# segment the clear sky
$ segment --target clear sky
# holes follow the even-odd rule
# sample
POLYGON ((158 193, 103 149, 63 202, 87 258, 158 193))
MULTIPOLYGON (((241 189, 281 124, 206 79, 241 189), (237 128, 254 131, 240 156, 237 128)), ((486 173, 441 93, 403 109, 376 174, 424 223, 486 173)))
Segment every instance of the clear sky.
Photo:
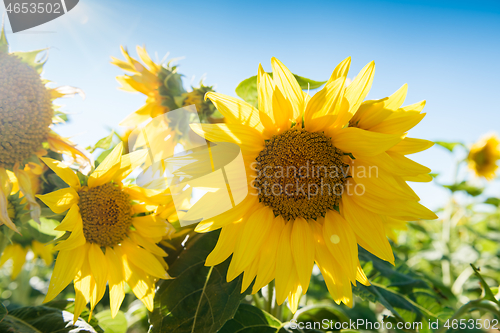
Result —
MULTIPOLYGON (((135 45, 146 45, 149 53, 161 60, 168 51, 171 58, 184 57, 179 63, 187 87, 205 77, 205 84, 215 85, 218 92, 235 96, 234 89, 241 80, 256 74, 259 62, 269 71, 271 56, 279 58, 294 73, 317 80, 326 80, 336 65, 347 56, 352 56, 351 79, 370 60, 376 61, 375 79, 368 99, 378 99, 389 95, 406 82, 410 87, 405 105, 425 99, 427 116, 408 136, 432 140, 473 142, 486 132, 500 132, 500 108, 498 102, 500 70, 500 2, 496 1, 272 1, 114 1, 80 0, 79 4, 64 16, 38 27, 15 34, 9 33, 10 25, 6 24, 7 36, 13 50, 28 50, 50 47, 49 59, 43 76, 59 85, 72 85, 85 90, 86 98, 60 100, 65 106, 64 110, 73 113, 70 123, 56 127, 56 131, 82 145, 90 145, 107 134, 110 127, 117 128, 118 122, 142 105, 145 96, 120 91, 114 77, 123 73, 109 63, 110 56, 121 57, 119 46, 124 44, 135 56, 135 45)), ((414 155, 414 159, 442 174, 440 182, 450 181, 453 159, 437 146, 427 151, 414 155)), ((434 208, 443 203, 446 192, 431 184, 415 184, 424 204, 434 208)), ((499 195, 500 185, 490 188, 490 193, 499 195)))

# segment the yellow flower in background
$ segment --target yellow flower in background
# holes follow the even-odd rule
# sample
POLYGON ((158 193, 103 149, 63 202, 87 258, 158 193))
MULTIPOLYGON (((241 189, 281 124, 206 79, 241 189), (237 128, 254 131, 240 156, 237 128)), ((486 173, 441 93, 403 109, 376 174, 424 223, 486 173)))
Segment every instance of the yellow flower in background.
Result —
POLYGON ((47 194, 38 196, 52 211, 58 214, 68 211, 65 217, 56 230, 67 231, 70 235, 55 246, 54 250, 59 251, 47 294, 44 302, 52 300, 73 280, 76 293, 75 302, 74 321, 78 318, 85 305, 90 302, 92 310, 103 296, 108 282, 112 317, 116 315, 124 298, 124 284, 128 284, 138 298, 152 311, 155 285, 155 280, 169 278, 163 258, 167 254, 155 244, 160 242, 164 236, 172 232, 172 226, 155 212, 159 205, 167 204, 172 200, 166 191, 147 190, 136 186, 124 186, 122 182, 134 169, 144 161, 146 151, 138 151, 122 156, 123 144, 119 143, 113 150, 89 177, 87 184, 82 186, 78 177, 73 171, 61 162, 46 158, 42 159, 69 187, 47 194))
POLYGON ((12 268, 11 279, 14 280, 19 275, 26 260, 26 257, 30 249, 34 255, 34 259, 39 258, 43 259, 46 266, 51 266, 53 259, 53 244, 43 244, 33 239, 29 245, 25 245, 15 242, 6 246, 0 258, 0 267, 4 265, 9 259, 12 259, 12 268))
POLYGON ((483 177, 489 181, 493 180, 496 176, 496 172, 498 167, 497 163, 500 158, 500 142, 498 136, 495 134, 488 134, 481 138, 479 141, 472 145, 467 159, 469 168, 479 177, 483 177))
POLYGON ((154 118, 167 112, 178 108, 175 99, 177 96, 181 96, 185 92, 182 86, 181 75, 177 73, 176 66, 170 66, 170 62, 165 66, 152 60, 144 47, 136 46, 137 53, 144 64, 130 56, 127 50, 122 45, 121 50, 126 60, 125 61, 112 57, 112 63, 132 75, 128 75, 118 76, 117 79, 121 85, 121 89, 131 92, 139 92, 147 96, 145 105, 130 115, 120 123, 120 126, 134 127, 151 118, 154 118))
POLYGON ((55 122, 59 122, 61 118, 57 116, 56 108, 52 103, 54 99, 70 94, 74 94, 79 91, 70 87, 48 88, 44 85, 48 82, 41 79, 40 73, 46 60, 36 61, 37 55, 44 50, 25 52, 17 52, 9 53, 9 48, 3 28, 0 34, 0 176, 0 224, 5 224, 14 231, 19 232, 6 213, 7 199, 12 187, 10 179, 4 175, 6 170, 12 171, 18 181, 20 190, 26 199, 33 218, 38 221, 41 210, 35 199, 29 171, 37 168, 38 158, 47 154, 44 146, 60 153, 75 157, 78 155, 85 159, 89 160, 86 154, 80 151, 70 142, 59 137, 50 127, 55 122))
MULTIPOLYGON (((241 100, 216 93, 206 95, 225 118, 226 124, 193 124, 191 128, 211 142, 230 142, 238 145, 243 155, 247 178, 244 185, 248 187, 249 195, 239 204, 225 213, 204 220, 196 226, 197 233, 221 229, 218 243, 205 262, 208 266, 217 265, 232 255, 227 277, 228 282, 243 273, 243 291, 255 280, 252 293, 256 292, 274 279, 278 305, 288 299, 291 310, 296 312, 300 295, 307 291, 314 262, 319 267, 334 301, 352 306, 352 285, 369 283, 358 261, 358 244, 383 260, 394 263, 394 257, 386 234, 411 220, 436 218, 435 214, 420 204, 418 197, 405 181, 430 181, 429 169, 404 156, 429 148, 433 142, 405 137, 408 131, 426 115, 421 113, 424 102, 401 108, 406 95, 406 85, 390 97, 381 100, 363 102, 371 87, 375 66, 373 62, 364 67, 356 78, 347 86, 346 79, 350 63, 350 57, 338 65, 326 85, 312 97, 303 92, 292 73, 279 60, 272 58, 273 78, 259 66, 257 86, 258 92, 258 109, 241 100)), ((202 218, 214 203, 207 202, 202 207, 198 201, 199 212, 193 209, 187 213, 191 219, 202 218)))

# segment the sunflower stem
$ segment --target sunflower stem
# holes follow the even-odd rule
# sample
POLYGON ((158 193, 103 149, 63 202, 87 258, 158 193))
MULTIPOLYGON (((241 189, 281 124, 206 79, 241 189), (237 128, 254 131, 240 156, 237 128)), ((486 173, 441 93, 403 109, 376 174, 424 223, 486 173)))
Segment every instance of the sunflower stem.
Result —
POLYGON ((267 306, 266 311, 270 313, 271 314, 273 314, 274 310, 273 295, 274 295, 275 283, 273 279, 268 285, 267 289, 268 293, 267 301, 267 306))
POLYGON ((258 294, 252 294, 252 297, 256 307, 262 310, 263 310, 263 307, 258 296, 256 295, 258 294))

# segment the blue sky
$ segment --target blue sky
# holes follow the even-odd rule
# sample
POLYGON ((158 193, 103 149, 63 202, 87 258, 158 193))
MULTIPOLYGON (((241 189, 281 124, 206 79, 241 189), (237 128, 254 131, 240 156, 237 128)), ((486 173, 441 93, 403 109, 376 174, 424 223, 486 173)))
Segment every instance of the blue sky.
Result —
MULTIPOLYGON (((150 53, 161 59, 169 51, 170 58, 185 57, 179 63, 187 87, 205 77, 205 84, 215 85, 218 92, 235 96, 234 89, 240 81, 255 74, 259 63, 270 71, 270 57, 276 56, 296 74, 318 80, 327 79, 336 65, 347 56, 352 56, 351 78, 370 60, 376 61, 376 76, 368 99, 381 98, 389 95, 406 82, 410 87, 405 105, 425 99, 427 116, 408 136, 434 140, 473 142, 486 132, 500 132, 500 108, 497 101, 500 73, 500 44, 497 37, 500 26, 500 2, 480 1, 318 1, 311 3, 300 1, 255 1, 246 3, 233 1, 108 1, 82 0, 74 9, 56 20, 20 33, 6 33, 12 50, 28 50, 50 47, 49 59, 43 76, 59 85, 72 85, 85 90, 86 100, 78 98, 59 100, 72 115, 70 123, 56 128, 63 136, 74 136, 73 141, 87 146, 107 134, 110 127, 116 128, 119 121, 142 105, 144 96, 119 91, 115 76, 123 73, 109 63, 110 56, 121 57, 119 45, 126 45, 135 56, 135 45, 145 45, 150 53)), ((443 149, 435 147, 412 157, 443 175, 439 181, 450 181, 454 161, 443 149)), ((415 184, 415 188, 425 204, 435 208, 446 200, 446 191, 430 184, 415 184)), ((500 186, 491 186, 490 193, 498 195, 500 186)))

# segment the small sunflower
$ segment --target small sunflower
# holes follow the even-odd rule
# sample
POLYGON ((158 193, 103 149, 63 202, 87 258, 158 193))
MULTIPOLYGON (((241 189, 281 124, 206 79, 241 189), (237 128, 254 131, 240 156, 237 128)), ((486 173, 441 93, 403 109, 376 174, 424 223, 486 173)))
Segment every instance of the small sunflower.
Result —
POLYGON ((496 134, 488 134, 481 138, 479 141, 472 145, 467 159, 469 168, 479 177, 483 177, 489 181, 493 180, 495 178, 498 167, 497 162, 500 158, 500 140, 496 134))
POLYGON ((4 265, 9 259, 12 259, 12 266, 11 279, 14 280, 19 274, 23 266, 26 261, 26 257, 30 249, 34 255, 34 259, 39 258, 43 259, 46 266, 51 266, 53 259, 53 244, 44 244, 34 239, 27 242, 23 242, 13 241, 13 243, 6 246, 0 258, 0 267, 4 265))
MULTIPOLYGON (((39 164, 38 158, 47 154, 44 146, 57 152, 88 159, 87 155, 76 148, 74 144, 62 138, 52 131, 50 127, 54 122, 58 122, 62 119, 57 116, 56 107, 52 104, 52 100, 79 91, 68 87, 48 88, 44 85, 48 82, 41 79, 40 73, 46 60, 36 61, 37 55, 44 50, 28 52, 17 52, 9 53, 9 47, 2 27, 0 35, 0 171, 11 170, 19 182, 20 189, 26 199, 33 218, 38 221, 41 210, 35 199, 29 174, 26 169, 27 164, 39 164)), ((4 210, 7 204, 5 193, 9 182, 5 181, 0 185, 4 187, 0 196, 0 209, 4 210)), ((17 228, 9 221, 1 220, 0 224, 5 224, 14 231, 19 232, 17 228)))
POLYGON ((145 105, 130 115, 120 123, 120 126, 135 127, 147 120, 177 109, 176 98, 180 97, 185 91, 182 84, 181 75, 177 73, 177 66, 171 66, 170 62, 165 65, 159 63, 155 63, 150 57, 144 47, 136 46, 137 53, 144 64, 130 56, 127 49, 120 47, 126 61, 112 57, 112 63, 132 75, 125 75, 117 77, 122 89, 131 92, 139 92, 147 96, 145 105))
MULTIPOLYGON (((429 141, 405 137, 408 131, 426 115, 421 113, 424 102, 401 108, 406 95, 406 85, 391 96, 381 100, 363 102, 371 87, 375 66, 373 62, 364 67, 356 78, 347 86, 346 81, 350 57, 338 65, 326 85, 312 97, 303 92, 292 73, 279 60, 272 58, 273 78, 259 66, 258 77, 258 109, 238 99, 216 93, 205 95, 225 117, 226 124, 196 124, 191 127, 211 142, 230 142, 239 146, 244 159, 249 193, 243 201, 227 212, 204 220, 197 225, 195 231, 204 232, 221 229, 218 243, 205 262, 208 266, 217 265, 232 255, 227 277, 228 282, 243 273, 243 291, 255 280, 252 293, 256 292, 274 279, 278 305, 288 299, 291 310, 296 312, 300 295, 307 291, 314 263, 318 265, 334 301, 352 306, 352 285, 369 283, 358 261, 358 244, 383 260, 394 263, 394 256, 386 235, 409 220, 437 218, 435 214, 420 204, 418 197, 405 181, 430 181, 429 169, 409 159, 405 155, 424 150, 433 145, 429 141)), ((197 204, 198 210, 189 210, 187 220, 203 219, 212 203, 199 206, 203 198, 197 204)))
POLYGON ((136 296, 152 311, 155 285, 156 280, 169 278, 163 258, 167 254, 156 244, 174 228, 164 219, 158 216, 156 209, 159 205, 170 203, 171 199, 166 192, 149 190, 134 186, 125 186, 121 183, 145 158, 145 151, 138 151, 122 156, 123 144, 119 143, 100 165, 89 175, 87 184, 82 185, 78 177, 70 168, 58 161, 47 158, 42 159, 69 187, 47 194, 38 196, 53 212, 60 214, 68 210, 65 217, 56 230, 65 231, 70 235, 56 245, 54 250, 59 251, 45 301, 53 300, 73 279, 76 293, 74 319, 76 320, 85 306, 89 301, 92 310, 102 297, 108 281, 112 316, 116 316, 124 297, 124 286, 125 282, 130 286, 136 296))

